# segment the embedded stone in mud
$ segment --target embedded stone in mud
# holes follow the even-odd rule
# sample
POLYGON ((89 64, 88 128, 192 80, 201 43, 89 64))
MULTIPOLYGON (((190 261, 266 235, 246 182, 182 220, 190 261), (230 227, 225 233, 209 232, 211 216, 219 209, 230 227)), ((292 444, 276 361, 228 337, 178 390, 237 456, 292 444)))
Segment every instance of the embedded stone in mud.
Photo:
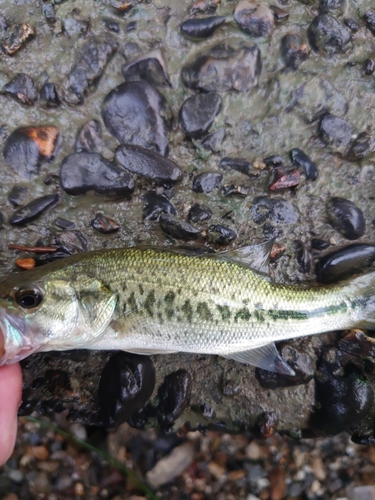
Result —
POLYGON ((203 222, 211 219, 213 214, 212 210, 208 207, 204 205, 196 204, 194 204, 190 209, 188 215, 188 220, 195 223, 203 222))
POLYGON ((160 225, 164 232, 170 236, 179 239, 188 240, 192 240, 196 239, 201 235, 201 231, 190 224, 184 221, 182 221, 172 215, 168 214, 162 214, 159 219, 160 225))
POLYGON ((6 55, 12 55, 22 47, 24 43, 30 41, 34 38, 35 34, 35 29, 29 24, 25 23, 15 25, 7 32, 1 43, 1 48, 6 55))
POLYGON ((181 24, 181 31, 186 37, 197 40, 207 38, 213 34, 216 30, 226 22, 226 16, 212 16, 214 17, 209 17, 197 19, 189 19, 181 24))
POLYGON ((34 104, 37 98, 37 94, 35 86, 33 81, 31 77, 24 73, 17 73, 15 77, 9 82, 4 86, 4 91, 18 101, 23 104, 30 106, 34 104))
POLYGON ((172 203, 165 197, 161 195, 159 195, 153 191, 149 191, 143 195, 142 199, 146 201, 146 204, 143 209, 143 220, 157 220, 162 213, 176 215, 176 210, 172 203))
POLYGON ((294 70, 298 69, 301 64, 306 61, 309 55, 309 49, 306 42, 304 42, 300 36, 296 34, 286 34, 282 39, 280 48, 282 57, 284 61, 286 66, 294 70))
POLYGON ((56 194, 52 195, 47 195, 36 199, 24 206, 16 210, 10 218, 9 221, 10 224, 15 225, 24 224, 33 220, 47 210, 52 208, 57 205, 60 201, 60 196, 56 194))
POLYGON ((370 135, 366 132, 358 134, 358 135, 351 145, 349 150, 347 154, 346 153, 346 158, 353 161, 358 160, 362 160, 370 155, 375 152, 375 139, 370 135))
POLYGON ((42 87, 40 92, 39 101, 41 107, 46 108, 57 108, 60 104, 60 100, 56 89, 56 85, 53 83, 45 83, 42 87))
POLYGON ((159 405, 158 406, 158 420, 161 425, 171 426, 174 422, 183 412, 189 405, 192 387, 192 379, 190 374, 184 369, 181 369, 176 372, 167 375, 158 390, 159 405))
POLYGON ((299 148, 293 148, 290 152, 290 157, 294 164, 299 167, 303 168, 307 179, 316 180, 319 174, 316 164, 299 148))
POLYGON ((232 169, 249 176, 251 175, 251 162, 243 158, 225 157, 220 162, 220 167, 222 167, 226 169, 232 169))
POLYGON ((91 221, 90 223, 93 228, 99 232, 105 234, 110 234, 118 231, 120 228, 119 224, 114 220, 105 216, 101 213, 98 213, 91 221))
POLYGON ((261 54, 257 45, 243 40, 235 39, 230 39, 213 46, 205 52, 196 56, 192 62, 183 67, 181 74, 182 80, 186 87, 194 89, 200 89, 206 91, 215 91, 219 92, 231 89, 239 91, 246 91, 257 85, 259 80, 262 68, 261 54))
POLYGON ((331 197, 327 202, 326 209, 329 223, 346 238, 350 240, 354 240, 360 238, 365 233, 366 225, 364 217, 362 212, 352 201, 337 197, 331 197))
POLYGON ((217 225, 212 225, 208 228, 207 233, 207 238, 211 241, 218 244, 224 245, 228 244, 237 238, 237 235, 235 231, 227 227, 220 224, 215 224, 217 225))
POLYGON ((344 52, 348 47, 348 45, 351 40, 351 34, 339 21, 329 14, 325 13, 326 14, 321 14, 314 18, 308 29, 308 39, 310 44, 314 51, 324 51, 329 54, 333 54, 339 52, 344 52))
POLYGON ((291 224, 297 222, 298 218, 298 214, 292 204, 289 202, 280 198, 275 198, 271 199, 265 196, 260 196, 253 199, 251 211, 254 222, 258 224, 262 224, 268 220, 278 224, 291 224))
POLYGON ((158 49, 144 55, 137 57, 124 65, 122 71, 125 81, 139 81, 141 80, 157 87, 172 87, 171 82, 167 70, 165 59, 161 51, 158 49))
POLYGON ((327 113, 322 119, 319 125, 319 132, 322 139, 329 147, 332 152, 336 152, 345 155, 351 139, 352 133, 352 128, 347 121, 327 113))
POLYGON ((78 153, 83 151, 85 152, 100 153, 102 144, 101 129, 100 123, 96 120, 91 120, 83 125, 78 134, 75 145, 75 151, 78 153))
POLYGON ((182 177, 182 172, 180 168, 176 163, 153 151, 151 151, 139 146, 126 144, 127 145, 120 145, 115 152, 115 158, 118 164, 127 170, 133 173, 155 182, 165 183, 178 182, 182 177))
POLYGON ((179 116, 181 125, 185 133, 190 137, 199 138, 205 135, 208 131, 221 109, 222 100, 219 94, 215 93, 209 93, 207 94, 196 94, 188 98, 181 107, 179 116))
POLYGON ((110 133, 121 143, 135 145, 154 150, 164 156, 165 156, 168 150, 168 131, 170 127, 172 116, 166 100, 162 94, 156 89, 146 82, 136 81, 138 82, 127 82, 120 85, 111 91, 104 100, 102 108, 102 116, 105 124, 110 133))
POLYGON ((60 172, 61 184, 63 189, 69 194, 75 195, 84 194, 89 191, 93 191, 98 194, 122 196, 126 196, 134 190, 135 184, 133 177, 126 171, 122 168, 105 160, 102 156, 96 153, 75 153, 65 158, 62 163, 60 172))
POLYGON ((201 193, 209 193, 213 191, 218 187, 221 182, 223 178, 222 174, 215 172, 205 172, 195 176, 193 180, 193 184, 192 188, 194 192, 201 193))
POLYGON ((234 18, 241 30, 253 37, 260 37, 269 35, 274 27, 274 16, 272 10, 267 5, 260 3, 252 2, 248 0, 241 0, 237 5, 234 11, 234 18))
POLYGON ((221 128, 206 136, 200 143, 201 146, 206 150, 214 152, 219 152, 221 148, 222 143, 226 136, 226 132, 224 128, 221 128))

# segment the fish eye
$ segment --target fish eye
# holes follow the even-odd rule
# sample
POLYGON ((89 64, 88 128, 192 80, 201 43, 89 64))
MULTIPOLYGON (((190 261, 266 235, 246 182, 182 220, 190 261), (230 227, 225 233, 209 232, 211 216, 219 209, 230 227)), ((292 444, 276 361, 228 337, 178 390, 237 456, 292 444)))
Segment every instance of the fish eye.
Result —
POLYGON ((43 296, 40 290, 36 288, 21 288, 16 292, 15 297, 17 304, 26 309, 31 309, 36 307, 43 301, 43 296))

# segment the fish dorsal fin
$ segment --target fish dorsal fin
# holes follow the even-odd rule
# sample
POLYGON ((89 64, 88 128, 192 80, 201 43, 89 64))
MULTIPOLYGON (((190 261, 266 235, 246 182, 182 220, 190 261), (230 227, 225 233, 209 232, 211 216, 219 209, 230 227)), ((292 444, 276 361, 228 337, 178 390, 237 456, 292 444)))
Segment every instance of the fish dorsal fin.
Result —
POLYGON ((281 357, 276 348, 275 343, 270 343, 251 350, 235 352, 222 356, 228 359, 232 359, 239 362, 252 365, 263 369, 269 371, 285 375, 294 376, 295 372, 289 366, 281 357))
POLYGON ((263 243, 255 245, 249 245, 233 250, 220 253, 220 258, 236 261, 262 274, 269 275, 269 260, 272 247, 274 241, 273 239, 263 243))

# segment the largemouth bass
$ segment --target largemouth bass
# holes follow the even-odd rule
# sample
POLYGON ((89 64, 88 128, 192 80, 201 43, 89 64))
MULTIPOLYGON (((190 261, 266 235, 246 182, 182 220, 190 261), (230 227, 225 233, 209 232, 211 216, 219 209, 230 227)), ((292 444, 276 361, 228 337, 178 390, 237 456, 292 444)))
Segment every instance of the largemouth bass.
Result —
POLYGON ((269 278, 251 267, 257 258, 262 262, 264 247, 260 246, 253 251, 254 247, 246 247, 233 252, 200 255, 164 249, 139 247, 96 251, 75 255, 35 269, 11 276, 0 284, 0 365, 14 363, 35 352, 80 348, 122 350, 144 354, 179 352, 201 353, 221 356, 257 366, 272 371, 290 374, 294 373, 279 355, 274 342, 334 330, 375 325, 375 271, 338 286, 310 287, 275 284, 269 278))

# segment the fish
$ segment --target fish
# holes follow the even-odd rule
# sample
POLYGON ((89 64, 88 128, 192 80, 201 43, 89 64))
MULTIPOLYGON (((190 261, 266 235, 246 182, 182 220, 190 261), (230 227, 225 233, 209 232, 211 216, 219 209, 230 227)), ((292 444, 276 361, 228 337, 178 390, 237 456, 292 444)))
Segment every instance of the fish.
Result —
POLYGON ((0 283, 0 365, 16 363, 33 353, 54 350, 87 349, 120 350, 146 355, 180 352, 216 355, 293 377, 294 372, 277 351, 275 342, 320 333, 357 327, 375 328, 375 270, 337 285, 314 286, 274 283, 267 273, 270 242, 260 245, 252 245, 225 252, 211 254, 156 247, 136 247, 100 250, 77 254, 9 277, 0 283))

